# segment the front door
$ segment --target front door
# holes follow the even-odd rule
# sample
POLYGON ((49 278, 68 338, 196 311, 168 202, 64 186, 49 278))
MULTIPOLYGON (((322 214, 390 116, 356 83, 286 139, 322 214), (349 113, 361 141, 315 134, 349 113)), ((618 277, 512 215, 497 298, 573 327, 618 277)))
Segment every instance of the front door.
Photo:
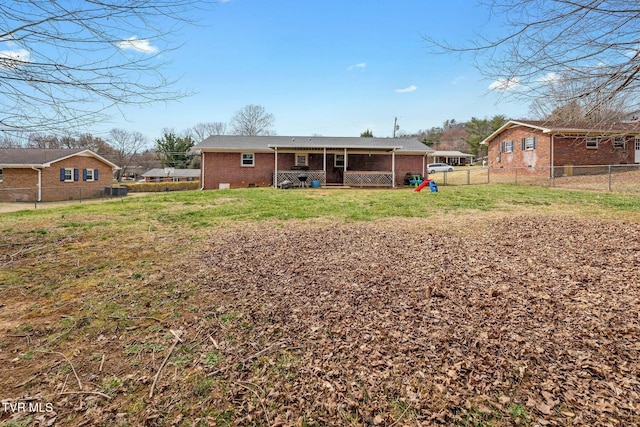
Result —
POLYGON ((640 163, 640 139, 636 137, 635 142, 635 163, 640 163))

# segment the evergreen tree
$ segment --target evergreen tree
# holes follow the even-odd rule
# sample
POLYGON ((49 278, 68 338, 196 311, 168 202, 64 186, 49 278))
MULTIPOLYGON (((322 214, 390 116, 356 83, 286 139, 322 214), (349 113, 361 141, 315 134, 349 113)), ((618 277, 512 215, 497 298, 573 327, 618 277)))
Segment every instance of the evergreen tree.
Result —
POLYGON ((185 169, 190 167, 195 156, 195 155, 191 153, 191 150, 194 145, 194 141, 191 136, 179 137, 171 132, 165 132, 162 138, 155 140, 156 150, 161 161, 163 167, 171 167, 179 169, 185 169))

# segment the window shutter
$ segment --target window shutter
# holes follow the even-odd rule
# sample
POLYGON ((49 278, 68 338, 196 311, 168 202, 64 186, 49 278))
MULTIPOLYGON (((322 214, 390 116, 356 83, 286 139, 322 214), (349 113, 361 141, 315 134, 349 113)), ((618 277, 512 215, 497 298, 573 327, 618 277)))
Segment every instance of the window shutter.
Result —
POLYGON ((66 169, 62 168, 60 170, 60 181, 64 182, 65 180, 65 170, 66 169))
POLYGON ((536 149, 537 141, 537 137, 534 136, 533 139, 533 149, 536 149))
POLYGON ((74 169, 74 181, 78 181, 79 179, 79 169, 75 168, 77 169, 74 169))
POLYGON ((83 169, 83 181, 87 181, 87 169, 83 169))
POLYGON ((521 149, 523 152, 526 148, 526 138, 522 138, 521 141, 521 149))
POLYGON ((100 170, 96 169, 94 171, 94 181, 98 181, 98 171, 100 170))

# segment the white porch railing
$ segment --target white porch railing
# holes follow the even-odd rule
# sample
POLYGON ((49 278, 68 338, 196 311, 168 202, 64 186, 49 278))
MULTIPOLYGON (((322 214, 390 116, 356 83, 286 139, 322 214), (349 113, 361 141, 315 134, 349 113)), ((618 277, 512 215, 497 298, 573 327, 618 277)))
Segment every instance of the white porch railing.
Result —
POLYGON ((282 182, 287 180, 292 182, 295 187, 299 187, 301 185, 301 181, 297 178, 301 175, 306 175, 307 177, 305 184, 310 187, 312 181, 320 181, 322 186, 326 185, 326 175, 325 171, 321 170, 289 170, 287 171, 277 171, 277 183, 276 187, 279 187, 282 182))
POLYGON ((393 187, 393 176, 392 172, 376 171, 344 171, 344 185, 359 186, 382 186, 393 187))

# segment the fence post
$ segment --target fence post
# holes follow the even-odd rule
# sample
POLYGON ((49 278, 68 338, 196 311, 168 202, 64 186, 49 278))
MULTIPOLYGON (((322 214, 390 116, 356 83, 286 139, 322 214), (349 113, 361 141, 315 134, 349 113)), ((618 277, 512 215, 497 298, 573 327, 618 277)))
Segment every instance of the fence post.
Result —
POLYGON ((517 187, 518 183, 518 169, 516 166, 515 171, 515 184, 517 187))
POLYGON ((36 186, 34 190, 35 190, 34 197, 34 209, 37 209, 38 193, 38 187, 36 186))
POLYGON ((467 185, 470 185, 470 170, 467 170, 467 185))
POLYGON ((608 191, 611 192, 611 178, 612 178, 611 174, 612 170, 611 169, 611 165, 608 165, 608 191))
POLYGON ((491 168, 487 167, 487 184, 490 184, 490 169, 491 168))

